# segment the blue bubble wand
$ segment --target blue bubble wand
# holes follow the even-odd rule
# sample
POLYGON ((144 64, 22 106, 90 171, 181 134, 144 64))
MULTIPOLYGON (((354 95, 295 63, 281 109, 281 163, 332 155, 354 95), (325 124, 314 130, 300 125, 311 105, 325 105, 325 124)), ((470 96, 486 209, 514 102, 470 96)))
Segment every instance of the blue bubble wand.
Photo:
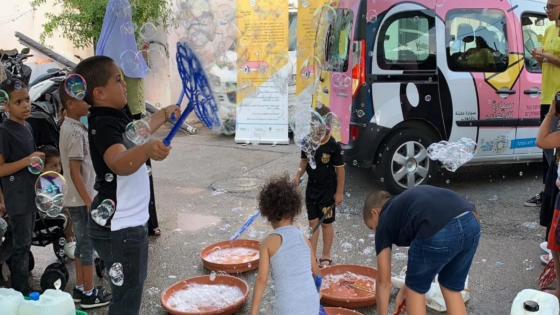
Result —
MULTIPOLYGON (((232 242, 236 240, 252 223, 260 214, 260 210, 257 210, 241 227, 238 231, 236 231, 234 235, 230 238, 231 243, 232 242)), ((303 179, 300 179, 299 183, 300 185, 303 181, 303 179)))
MULTIPOLYGON (((177 103, 178 107, 186 96, 188 100, 187 107, 163 141, 165 145, 169 146, 172 140, 190 113, 194 110, 201 121, 210 129, 216 129, 221 126, 221 122, 218 116, 218 106, 210 87, 209 81, 205 73, 202 65, 194 52, 184 43, 178 42, 176 55, 178 70, 182 83, 183 88, 177 103)), ((174 114, 170 120, 175 120, 174 114)))

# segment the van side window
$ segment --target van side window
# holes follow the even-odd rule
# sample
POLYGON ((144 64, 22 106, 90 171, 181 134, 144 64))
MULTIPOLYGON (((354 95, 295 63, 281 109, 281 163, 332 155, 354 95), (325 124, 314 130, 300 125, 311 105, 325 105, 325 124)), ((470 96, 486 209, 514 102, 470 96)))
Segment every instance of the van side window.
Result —
POLYGON ((346 9, 336 9, 336 18, 328 27, 325 40, 325 61, 326 70, 334 72, 346 72, 348 69, 348 63, 350 46, 352 33, 353 19, 354 15, 352 10, 346 9))
POLYGON ((504 72, 508 67, 508 47, 506 27, 506 18, 503 11, 494 9, 465 9, 449 11, 446 18, 446 50, 448 65, 452 71, 463 72, 504 72))
POLYGON ((435 22, 433 16, 428 15, 418 11, 413 12, 405 12, 395 15, 386 21, 381 27, 378 45, 377 58, 377 62, 380 68, 386 70, 436 70, 435 53, 435 22))
POLYGON ((524 49, 524 60, 527 71, 535 73, 542 73, 541 69, 537 61, 532 58, 531 51, 535 48, 541 48, 545 30, 551 25, 553 24, 544 14, 525 13, 521 15, 524 49))

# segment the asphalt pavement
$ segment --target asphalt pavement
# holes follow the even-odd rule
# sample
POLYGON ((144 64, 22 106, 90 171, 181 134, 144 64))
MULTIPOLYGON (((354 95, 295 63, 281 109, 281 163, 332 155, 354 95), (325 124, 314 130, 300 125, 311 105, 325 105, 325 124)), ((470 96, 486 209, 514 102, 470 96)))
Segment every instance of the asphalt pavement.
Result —
MULTIPOLYGON (((160 304, 161 292, 182 279, 211 273, 203 267, 200 257, 200 250, 215 242, 227 240, 255 210, 258 186, 271 175, 283 172, 296 173, 299 161, 298 147, 294 145, 235 145, 233 138, 214 134, 199 125, 199 135, 179 134, 172 143, 173 149, 167 160, 153 163, 157 209, 162 236, 150 238, 148 277, 145 283, 141 314, 166 314, 160 304), (239 185, 239 178, 252 179, 248 185, 239 185)), ((544 240, 545 229, 538 226, 539 208, 524 207, 524 201, 539 191, 542 180, 541 164, 513 164, 465 167, 453 173, 443 170, 438 172, 433 184, 455 190, 475 203, 481 216, 483 232, 479 247, 470 272, 469 284, 471 299, 467 304, 469 315, 509 314, 512 302, 518 292, 526 288, 537 288, 538 277, 543 268, 538 256, 543 253, 538 244, 544 240), (534 269, 527 270, 526 258, 534 263, 534 269)), ((361 208, 365 197, 370 190, 381 185, 374 175, 374 171, 346 166, 346 191, 344 203, 337 209, 336 232, 333 248, 333 264, 361 264, 375 267, 375 253, 370 251, 373 244, 372 232, 362 222, 361 208)), ((40 275, 46 266, 55 261, 51 246, 46 248, 32 247, 36 260, 32 283, 38 288, 40 275)), ((241 238, 260 239, 272 230, 260 217, 241 238)), ((394 248, 393 271, 397 275, 406 264, 407 249, 394 248)), ((260 314, 272 314, 273 290, 271 281, 264 299, 260 314)), ((256 277, 256 271, 238 275, 252 287, 256 277)), ((75 282, 73 261, 67 263, 71 277, 66 290, 70 292, 75 282)), ((238 314, 249 314, 251 294, 238 314)), ((356 310, 365 314, 376 314, 374 307, 356 310)), ((88 312, 88 314, 106 314, 106 307, 88 312)), ((297 225, 305 226, 305 215, 303 211, 297 225)), ((427 314, 441 314, 430 309, 427 314)), ((157 136, 164 137, 165 128, 157 136)), ((108 280, 98 280, 108 286, 108 280)), ((398 291, 394 289, 392 299, 398 291)))

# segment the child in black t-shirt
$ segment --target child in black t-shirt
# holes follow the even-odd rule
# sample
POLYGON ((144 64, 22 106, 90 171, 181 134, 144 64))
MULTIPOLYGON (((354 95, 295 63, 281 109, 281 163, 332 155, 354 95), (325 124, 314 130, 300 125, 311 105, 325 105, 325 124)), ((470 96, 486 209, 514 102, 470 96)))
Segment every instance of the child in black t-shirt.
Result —
MULTIPOLYGON (((145 162, 149 159, 160 161, 167 157, 171 148, 164 145, 160 139, 153 138, 142 144, 135 144, 124 135, 128 124, 132 121, 132 117, 126 112, 127 96, 126 84, 123 79, 121 71, 111 58, 104 56, 94 56, 81 61, 74 70, 86 80, 87 92, 83 100, 91 106, 88 121, 88 137, 92 163, 96 173, 95 188, 98 193, 95 197, 90 208, 90 219, 88 223, 88 232, 94 249, 104 261, 111 279, 112 296, 108 315, 139 314, 144 282, 147 276, 148 248, 148 233, 147 222, 149 217, 148 210, 150 198, 149 175, 145 162)), ((167 121, 173 112, 178 118, 181 113, 176 105, 172 105, 151 116, 149 124, 152 133, 167 121)))
POLYGON ((433 279, 439 274, 438 280, 446 303, 447 314, 466 314, 466 308, 461 294, 480 239, 481 230, 474 204, 453 191, 426 185, 412 187, 394 198, 386 191, 373 191, 366 198, 363 209, 363 218, 367 227, 375 231, 375 242, 378 272, 376 282, 377 314, 388 314, 391 286, 391 271, 392 245, 409 247, 405 284, 397 296, 396 308, 398 308, 406 298, 406 306, 408 314, 425 314, 425 295, 430 289, 433 279))
MULTIPOLYGON (((335 207, 342 203, 344 199, 343 195, 345 175, 341 146, 339 145, 329 131, 321 141, 321 144, 314 154, 316 166, 314 170, 309 164, 305 152, 301 151, 301 160, 298 171, 293 179, 293 183, 297 188, 301 177, 306 171, 308 175, 308 180, 305 200, 310 228, 314 228, 324 216, 321 226, 323 237, 323 249, 321 257, 319 260, 320 267, 325 267, 332 264, 331 249, 334 237, 335 207)), ((316 255, 318 245, 319 233, 314 233, 311 237, 311 242, 314 255, 316 255)), ((324 118, 330 111, 328 107, 323 106, 315 110, 324 118)))
POLYGON ((13 241, 13 247, 10 265, 12 288, 28 296, 32 291, 28 284, 29 276, 29 255, 37 208, 35 204, 35 182, 38 176, 27 169, 32 157, 38 157, 44 160, 44 154, 36 150, 32 128, 26 121, 31 115, 31 103, 28 89, 22 81, 15 79, 7 79, 0 84, 1 96, 6 110, 9 114, 9 118, 0 127, 0 175, 4 196, 5 205, 12 231, 11 239, 6 241, 13 241))

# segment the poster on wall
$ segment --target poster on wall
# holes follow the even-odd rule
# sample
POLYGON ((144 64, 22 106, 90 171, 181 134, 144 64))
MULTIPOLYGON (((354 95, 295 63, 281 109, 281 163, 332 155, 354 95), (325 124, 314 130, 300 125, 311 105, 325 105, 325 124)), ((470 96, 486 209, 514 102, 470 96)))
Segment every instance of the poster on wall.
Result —
POLYGON ((288 4, 288 0, 279 1, 275 0, 250 1, 241 0, 237 1, 237 26, 240 33, 237 39, 237 61, 238 65, 236 101, 237 105, 235 143, 268 144, 289 144, 288 131, 288 86, 293 70, 288 53, 288 4))

